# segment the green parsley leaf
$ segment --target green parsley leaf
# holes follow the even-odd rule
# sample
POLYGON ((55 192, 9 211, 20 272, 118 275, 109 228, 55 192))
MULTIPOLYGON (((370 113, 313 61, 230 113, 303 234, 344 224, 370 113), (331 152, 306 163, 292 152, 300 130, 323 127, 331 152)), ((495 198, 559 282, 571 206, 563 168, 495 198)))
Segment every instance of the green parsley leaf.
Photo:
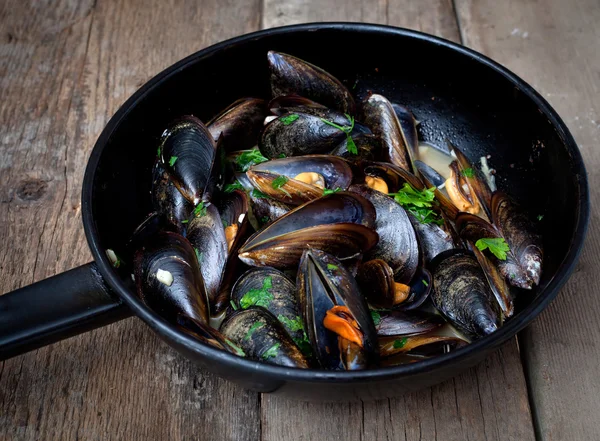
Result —
POLYGON ((439 225, 443 225, 443 220, 433 209, 433 202, 435 198, 435 187, 434 187, 420 191, 416 190, 408 183, 404 183, 403 187, 396 193, 391 193, 387 195, 394 197, 394 200, 415 216, 419 222, 426 224, 429 223, 435 223, 439 225))
POLYGON ((244 338, 246 340, 250 340, 251 337, 254 332, 260 328, 264 326, 265 325, 261 322, 257 322, 253 324, 247 333, 244 338))
POLYGON ((466 168, 462 173, 463 176, 469 178, 473 178, 474 176, 474 172, 473 168, 466 168))
POLYGON ((295 338, 293 339, 296 344, 299 348, 302 353, 306 356, 311 357, 313 352, 312 351, 312 347, 310 343, 306 334, 307 333, 304 333, 302 338, 295 338))
POLYGON ((235 161, 236 168, 240 171, 246 172, 253 165, 268 161, 266 157, 265 158, 257 147, 251 150, 245 151, 238 156, 235 161))
POLYGON ((489 249, 491 253, 495 256, 500 260, 506 260, 506 253, 510 251, 510 249, 508 245, 503 238, 480 238, 475 244, 480 251, 484 251, 485 249, 489 249))
POLYGON ((278 155, 278 158, 286 158, 286 157, 285 153, 282 153, 278 155))
POLYGON ((381 320, 381 316, 379 312, 374 310, 371 310, 370 312, 375 326, 377 326, 380 324, 381 320))
POLYGON ((226 220, 222 220, 223 227, 226 228, 228 227, 228 224, 226 220))
POLYGON ((225 338, 225 342, 232 348, 233 348, 237 356, 245 357, 246 354, 245 353, 240 347, 236 345, 232 342, 229 339, 225 338))
POLYGON ((291 124, 297 120, 299 119, 299 115, 293 113, 288 115, 282 116, 279 118, 279 122, 280 120, 284 126, 290 125, 291 124))
POLYGON ((324 189, 323 192, 323 196, 334 194, 342 190, 342 189, 338 187, 334 189, 324 189))
POLYGON ((278 354, 278 348, 280 347, 281 343, 276 343, 263 353, 261 357, 264 359, 267 359, 271 357, 276 357, 278 354))
POLYGON ((157 156, 160 157, 161 155, 161 147, 159 144, 157 151, 157 156))
POLYGON ((290 179, 285 176, 281 175, 279 176, 273 180, 271 185, 273 189, 281 189, 281 187, 285 185, 289 180, 290 179))
POLYGON ((398 349, 403 348, 406 344, 408 340, 407 338, 401 338, 403 339, 398 339, 394 340, 393 347, 394 349, 398 349))
POLYGON ((190 222, 189 221, 188 219, 185 219, 181 221, 182 224, 186 224, 190 222))
POLYGON ((336 270, 340 269, 339 268, 339 267, 333 264, 327 264, 327 269, 331 271, 336 270))
POLYGON ((347 137, 347 142, 346 147, 348 152, 354 155, 358 155, 358 149, 352 137, 350 136, 347 137))
POLYGON ((238 308, 233 301, 234 300, 230 300, 230 304, 233 310, 236 311, 238 310, 238 308))
POLYGON ((429 283, 424 279, 422 279, 422 282, 424 286, 428 287, 429 285, 429 283))
POLYGON ((204 202, 200 201, 202 202, 197 203, 199 204, 194 208, 193 212, 196 217, 201 217, 206 215, 206 211, 207 211, 206 207, 204 206, 204 202))
POLYGON ((194 248, 195 253, 199 264, 200 263, 201 263, 203 259, 203 253, 201 252, 196 248, 194 248))
POLYGON ((322 122, 338 129, 345 133, 347 137, 347 149, 349 153, 356 155, 358 154, 357 146, 356 145, 350 134, 354 128, 355 122, 354 117, 348 114, 345 114, 351 124, 348 126, 341 126, 333 122, 323 118, 320 118, 322 122))
POLYGON ((251 306, 255 305, 260 306, 267 308, 273 299, 272 293, 268 290, 272 288, 272 277, 269 276, 264 279, 262 288, 258 289, 253 289, 246 292, 239 302, 242 309, 246 309, 251 306))
POLYGON ((256 189, 253 189, 251 195, 254 197, 258 198, 271 199, 268 195, 256 189))
POLYGON ((264 224, 268 223, 270 220, 271 219, 267 216, 263 216, 261 219, 261 222, 264 224))
POLYGON ((170 161, 169 159, 169 164, 172 168, 178 159, 178 157, 176 156, 171 156, 170 161))
POLYGON ((544 215, 541 215, 541 214, 537 216, 537 220, 540 221, 544 218, 544 215))
POLYGON ((290 319, 280 314, 280 315, 277 316, 278 319, 284 326, 288 331, 293 332, 304 330, 303 322, 301 318, 302 317, 297 316, 293 319, 290 319))
POLYGON ((236 190, 242 190, 244 189, 241 183, 237 180, 235 182, 231 184, 227 184, 224 188, 224 192, 226 193, 230 193, 236 190))

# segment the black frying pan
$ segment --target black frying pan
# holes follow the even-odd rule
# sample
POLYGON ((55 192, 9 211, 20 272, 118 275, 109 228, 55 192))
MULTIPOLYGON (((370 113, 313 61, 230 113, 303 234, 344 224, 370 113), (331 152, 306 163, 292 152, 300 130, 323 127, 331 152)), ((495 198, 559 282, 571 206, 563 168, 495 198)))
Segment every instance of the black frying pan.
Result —
POLYGON ((134 314, 146 322, 159 336, 183 355, 197 362, 201 367, 257 391, 281 393, 307 399, 343 400, 387 397, 440 382, 477 363, 531 322, 553 299, 572 272, 584 241, 589 214, 589 199, 586 172, 578 148, 563 121, 537 92, 508 70, 477 53, 453 43, 421 33, 389 27, 360 24, 307 24, 263 31, 232 39, 196 53, 158 74, 133 95, 111 119, 95 145, 87 166, 82 193, 83 226, 95 261, 91 263, 0 297, 0 359, 4 359, 134 314), (180 332, 142 304, 128 275, 113 270, 105 254, 106 248, 120 248, 143 218, 151 211, 149 189, 158 136, 174 117, 191 113, 205 121, 237 98, 248 96, 269 97, 266 52, 271 49, 290 53, 320 66, 339 78, 361 96, 371 89, 409 107, 420 121, 420 138, 441 144, 446 137, 465 150, 473 162, 483 155, 491 154, 490 165, 498 170, 498 186, 524 204, 534 216, 543 215, 540 225, 544 236, 545 260, 541 283, 537 289, 520 297, 519 312, 496 333, 451 353, 410 365, 356 372, 335 372, 293 369, 249 361, 202 344, 180 332))

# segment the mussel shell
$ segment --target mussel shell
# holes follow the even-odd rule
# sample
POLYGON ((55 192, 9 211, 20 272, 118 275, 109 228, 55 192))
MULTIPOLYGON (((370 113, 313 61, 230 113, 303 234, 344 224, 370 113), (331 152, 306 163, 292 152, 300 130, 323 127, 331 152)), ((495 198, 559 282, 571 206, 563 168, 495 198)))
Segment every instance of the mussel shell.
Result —
POLYGON ((427 164, 419 160, 415 160, 414 163, 418 171, 421 178, 425 178, 430 184, 428 187, 434 186, 439 188, 445 184, 446 179, 434 169, 427 164))
POLYGON ((348 138, 344 139, 335 149, 331 151, 330 155, 338 156, 350 161, 363 160, 367 160, 371 161, 376 159, 380 155, 381 149, 381 143, 377 137, 371 134, 360 133, 352 136, 352 139, 357 149, 357 154, 349 152, 347 148, 348 142, 348 138))
POLYGON ((290 367, 309 368, 307 360, 276 318, 268 311, 260 307, 251 307, 245 310, 239 310, 228 316, 221 325, 220 332, 243 350, 247 358, 267 363, 290 367))
MULTIPOLYGON (((494 225, 490 224, 480 217, 467 213, 460 213, 457 217, 455 223, 457 229, 460 235, 474 246, 479 239, 484 238, 502 238, 502 235, 494 225)), ((513 249, 509 245, 510 251, 506 252, 506 260, 500 260, 488 251, 485 252, 485 256, 496 266, 501 274, 508 280, 510 284, 525 289, 531 289, 533 282, 518 260, 513 249)))
POLYGON ((372 204, 362 196, 346 192, 340 192, 311 201, 298 207, 269 224, 249 238, 240 250, 239 256, 245 263, 255 266, 273 266, 277 268, 290 268, 296 266, 304 250, 311 246, 321 247, 341 258, 352 257, 372 247, 378 240, 377 233, 372 229, 375 225, 375 210, 372 204))
MULTIPOLYGON (((427 333, 403 337, 383 337, 379 339, 381 357, 399 356, 396 354, 402 354, 420 357, 429 357, 444 354, 449 346, 451 351, 469 343, 467 338, 454 330, 452 326, 445 324, 427 333)), ((386 365, 391 364, 388 360, 386 365)))
POLYGON ((195 250, 211 307, 214 313, 214 304, 220 287, 224 272, 228 254, 228 247, 223 225, 218 211, 214 204, 210 204, 205 207, 206 214, 193 217, 188 224, 187 233, 187 238, 195 250))
POLYGON ((452 227, 448 222, 441 226, 433 222, 427 223, 421 223, 412 213, 407 212, 410 221, 416 233, 420 247, 424 262, 426 265, 440 253, 447 250, 461 247, 460 241, 455 240, 454 236, 451 232, 452 227))
POLYGON ((162 231, 171 231, 181 234, 180 229, 169 222, 163 214, 155 212, 152 212, 138 225, 127 242, 125 248, 125 253, 123 256, 126 262, 132 262, 135 253, 144 246, 147 241, 153 236, 162 231))
MULTIPOLYGON (((262 154, 268 158, 290 157, 329 152, 343 141, 347 136, 343 131, 324 122, 321 116, 317 116, 310 113, 297 111, 293 114, 298 118, 292 121, 288 119, 291 114, 287 114, 277 118, 267 124, 260 140, 259 147, 262 154)), ((344 117, 344 121, 338 121, 340 126, 350 126, 349 120, 344 117)))
POLYGON ((247 173, 248 177, 256 188, 274 199, 287 204, 298 205, 319 197, 323 196, 323 189, 319 187, 293 179, 302 172, 314 172, 322 176, 325 182, 325 188, 346 190, 352 181, 352 170, 345 160, 335 156, 327 155, 306 155, 306 156, 277 159, 254 165, 247 173), (274 188, 273 183, 280 175, 288 178, 287 182, 279 188, 274 188))
POLYGON ((266 100, 255 98, 242 98, 233 103, 209 121, 206 125, 215 142, 216 142, 222 134, 224 138, 224 147, 226 151, 249 149, 256 145, 263 127, 263 122, 268 113, 266 100))
POLYGON ((378 319, 375 323, 376 330, 379 337, 402 336, 402 337, 422 334, 430 332, 443 325, 445 322, 440 316, 418 311, 405 312, 401 311, 392 310, 388 311, 378 311, 378 319))
POLYGON ((504 318, 510 318, 514 313, 514 305, 510 290, 505 278, 500 272, 497 266, 481 251, 476 247, 473 243, 469 242, 470 248, 474 254, 484 273, 487 281, 493 294, 497 301, 504 318))
POLYGON ((396 103, 392 103, 392 107, 400 124, 403 136, 407 146, 411 151, 412 157, 416 157, 418 152, 418 146, 419 144, 416 119, 410 110, 404 106, 396 103))
POLYGON ((268 51, 268 59, 271 75, 270 79, 273 98, 283 95, 297 94, 315 101, 331 108, 338 110, 343 113, 354 114, 355 108, 354 100, 346 87, 337 79, 322 69, 314 65, 295 57, 281 52, 268 51))
POLYGON ((249 194, 251 205, 252 216, 251 221, 254 228, 258 230, 263 226, 279 218, 290 211, 293 208, 285 204, 269 197, 265 197, 261 195, 256 195, 252 190, 249 194))
POLYGON ((134 260, 135 280, 138 294, 144 303, 164 318, 173 322, 177 319, 178 314, 186 315, 204 324, 208 324, 208 296, 193 247, 183 236, 172 232, 160 232, 146 239, 145 245, 135 253, 134 260), (174 279, 169 287, 157 279, 156 274, 159 269, 170 273, 174 279))
POLYGON ((365 254, 365 260, 381 259, 388 263, 394 272, 395 279, 399 282, 407 284, 412 278, 419 263, 419 249, 415 232, 405 210, 390 197, 378 191, 363 185, 353 185, 350 190, 359 194, 369 200, 375 208, 376 216, 375 229, 379 236, 379 240, 376 246, 365 254))
POLYGON ((364 122, 381 141, 383 148, 383 153, 386 160, 391 163, 398 166, 404 170, 416 173, 413 163, 412 153, 405 136, 401 125, 395 113, 391 103, 382 95, 372 94, 364 103, 363 108, 364 118, 364 122))
POLYGON ((161 162, 158 160, 153 169, 151 194, 153 207, 155 212, 159 213, 181 233, 184 229, 184 224, 189 218, 194 207, 181 193, 173 183, 169 174, 165 169, 161 162))
POLYGON ((499 228, 503 235, 512 252, 515 256, 521 268, 522 267, 533 284, 538 285, 540 280, 542 268, 543 256, 543 248, 541 236, 534 225, 521 208, 510 198, 506 194, 496 191, 492 196, 491 202, 492 210, 492 218, 495 225, 499 228))
POLYGON ((439 255, 432 264, 433 290, 431 296, 434 306, 458 328, 469 335, 480 337, 491 334, 501 326, 501 322, 498 305, 487 283, 484 273, 473 255, 463 250, 450 250, 439 255))
POLYGON ((304 335, 304 329, 299 329, 291 324, 291 321, 302 322, 300 310, 297 301, 295 283, 288 278, 285 274, 274 268, 252 268, 244 273, 237 281, 233 287, 231 294, 231 300, 239 309, 247 309, 248 305, 242 305, 241 299, 250 291, 263 289, 265 279, 270 278, 271 284, 271 288, 267 290, 271 295, 271 298, 263 298, 259 306, 263 307, 273 314, 281 323, 288 333, 297 344, 303 341, 304 335))
POLYGON ((196 205, 201 201, 205 188, 209 182, 213 162, 215 157, 216 145, 210 133, 198 118, 191 116, 185 116, 171 124, 162 134, 159 148, 160 154, 159 158, 167 171, 172 178, 173 182, 187 200, 196 205), (177 158, 171 166, 172 158, 177 158))
POLYGON ((316 249, 309 249, 304 252, 298 269, 297 286, 299 300, 311 345, 321 367, 328 369, 362 369, 376 360, 376 348, 377 340, 376 331, 367 304, 352 276, 338 259, 331 255, 316 249), (362 357, 356 357, 356 349, 344 344, 340 345, 338 335, 326 329, 323 323, 327 311, 336 306, 346 306, 357 323, 363 337, 362 357))
POLYGON ((398 192, 406 182, 415 189, 421 191, 425 189, 425 185, 420 178, 410 172, 403 169, 396 165, 383 162, 369 162, 365 161, 363 165, 365 175, 382 178, 387 183, 389 192, 398 192))
POLYGON ((268 105, 269 110, 275 115, 280 116, 290 112, 291 111, 309 108, 326 109, 328 108, 321 104, 300 95, 293 94, 291 95, 284 95, 278 96, 270 101, 268 105))
POLYGON ((196 320, 192 319, 189 317, 179 314, 176 322, 177 328, 201 342, 236 355, 241 355, 239 351, 234 348, 228 341, 226 337, 222 335, 219 331, 209 326, 204 325, 196 320))

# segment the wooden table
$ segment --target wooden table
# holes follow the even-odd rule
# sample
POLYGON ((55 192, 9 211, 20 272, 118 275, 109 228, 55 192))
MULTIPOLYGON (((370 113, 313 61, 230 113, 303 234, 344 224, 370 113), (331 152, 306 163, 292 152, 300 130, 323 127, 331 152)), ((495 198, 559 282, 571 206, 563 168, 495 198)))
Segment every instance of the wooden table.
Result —
MULTIPOLYGON (((104 124, 130 94, 156 73, 185 56, 218 41, 262 28, 309 21, 365 21, 413 28, 466 44, 504 64, 538 89, 561 114, 577 139, 588 167, 593 205, 588 241, 576 271, 556 301, 523 334, 475 368, 442 385, 387 401, 344 404, 307 404, 251 393, 201 371, 157 339, 138 319, 131 319, 0 363, 0 440, 217 440, 323 440, 327 439, 360 440, 600 440, 600 349, 594 338, 599 335, 600 298, 596 293, 600 233, 597 218, 600 118, 600 29, 600 3, 596 0, 217 0, 162 1, 122 0, 60 0, 52 2, 5 0, 0 5, 0 288, 4 293, 91 260, 81 225, 80 188, 87 157, 104 124)), ((401 57, 402 48, 394 48, 389 56, 401 57)))

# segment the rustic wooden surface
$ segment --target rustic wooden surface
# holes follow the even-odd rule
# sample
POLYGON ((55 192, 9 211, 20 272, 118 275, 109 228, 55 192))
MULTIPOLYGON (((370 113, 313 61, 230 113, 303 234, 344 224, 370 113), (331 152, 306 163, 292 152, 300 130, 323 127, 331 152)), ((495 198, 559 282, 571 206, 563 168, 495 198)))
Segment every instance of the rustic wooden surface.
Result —
MULTIPOLYGON (((260 28, 309 21, 367 21, 413 28, 469 45, 507 65, 540 90, 565 118, 583 149, 592 185, 593 202, 597 172, 590 166, 600 160, 594 148, 598 141, 598 92, 600 60, 596 53, 600 7, 594 0, 528 2, 481 0, 211 0, 175 2, 116 0, 43 2, 5 1, 0 4, 0 238, 0 294, 90 260, 81 225, 79 194, 86 158, 101 129, 122 102, 151 76, 188 54, 220 40, 260 28)), ((598 233, 592 223, 588 244, 576 273, 552 307, 521 337, 525 366, 521 364, 516 340, 509 343, 477 367, 446 383, 399 398, 372 403, 306 404, 248 392, 199 370, 157 339, 138 319, 131 319, 0 363, 0 440, 143 439, 321 440, 328 439, 534 440, 534 426, 540 439, 598 439, 598 351, 593 339, 597 332, 595 316, 600 310, 592 289, 598 233)))

